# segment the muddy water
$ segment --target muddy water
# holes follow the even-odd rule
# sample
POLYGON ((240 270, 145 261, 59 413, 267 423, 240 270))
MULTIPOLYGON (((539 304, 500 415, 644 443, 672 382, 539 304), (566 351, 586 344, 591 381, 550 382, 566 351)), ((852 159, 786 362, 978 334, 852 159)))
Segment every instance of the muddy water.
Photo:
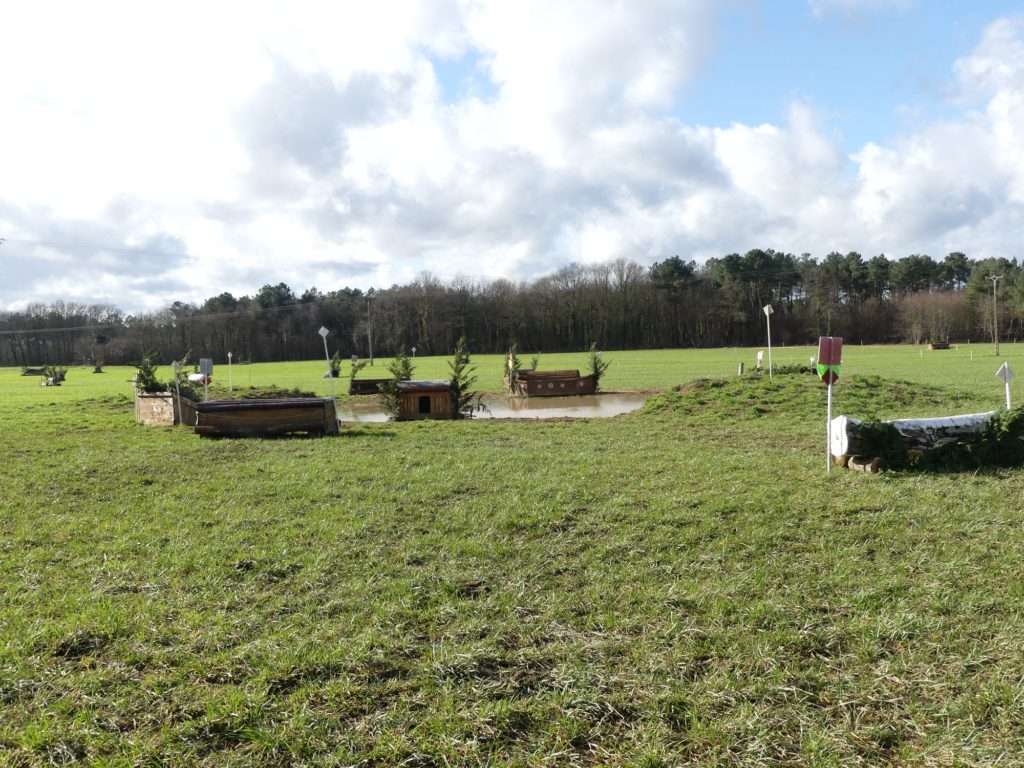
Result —
MULTIPOLYGON (((608 393, 598 395, 540 398, 507 398, 500 395, 489 395, 482 398, 485 409, 475 413, 475 418, 505 418, 528 419, 555 418, 594 418, 609 417, 635 410, 642 406, 647 396, 633 393, 608 393)), ((368 397, 364 400, 354 401, 348 406, 339 404, 339 419, 344 422, 382 422, 388 420, 375 398, 368 397)))

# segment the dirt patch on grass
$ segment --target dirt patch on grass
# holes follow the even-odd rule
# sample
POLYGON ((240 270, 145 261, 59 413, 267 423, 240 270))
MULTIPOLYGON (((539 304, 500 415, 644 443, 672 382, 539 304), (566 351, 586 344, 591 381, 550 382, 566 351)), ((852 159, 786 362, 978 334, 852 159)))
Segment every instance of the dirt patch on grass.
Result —
POLYGON ((77 630, 59 641, 51 652, 54 657, 70 660, 77 659, 98 653, 109 645, 111 638, 106 633, 93 633, 83 630, 77 630))

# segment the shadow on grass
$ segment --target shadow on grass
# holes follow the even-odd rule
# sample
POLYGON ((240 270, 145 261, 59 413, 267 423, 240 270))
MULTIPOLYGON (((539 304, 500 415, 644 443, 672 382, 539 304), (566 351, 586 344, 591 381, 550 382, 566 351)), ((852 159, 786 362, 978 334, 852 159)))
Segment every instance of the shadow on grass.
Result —
POLYGON ((394 438, 398 434, 393 430, 368 430, 360 428, 361 429, 344 429, 337 435, 332 435, 333 438, 358 438, 362 437, 373 438, 394 438))
POLYGON ((203 434, 199 436, 205 440, 228 440, 232 441, 239 440, 294 441, 347 438, 349 439, 366 437, 371 438, 393 438, 397 436, 395 432, 390 430, 344 430, 337 434, 327 435, 320 433, 289 433, 277 435, 252 435, 230 434, 203 434))

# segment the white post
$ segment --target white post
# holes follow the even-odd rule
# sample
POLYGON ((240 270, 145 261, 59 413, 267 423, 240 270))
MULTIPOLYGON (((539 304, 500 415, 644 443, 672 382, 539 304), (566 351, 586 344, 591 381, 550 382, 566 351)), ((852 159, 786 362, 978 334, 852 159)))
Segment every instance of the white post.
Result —
POLYGON ((229 351, 227 354, 229 366, 229 392, 233 391, 232 378, 232 352, 229 351))
POLYGON ((328 366, 327 371, 330 381, 331 397, 334 404, 335 416, 337 420, 338 414, 335 392, 334 378, 330 363, 330 357, 326 339, 330 332, 327 328, 322 326, 319 330, 319 334, 322 336, 325 352, 325 358, 328 366))
POLYGON ((1011 407, 1011 401, 1010 382, 1014 375, 1007 362, 1004 362, 997 372, 996 376, 1004 382, 1006 407, 1009 411, 1011 407))
POLYGON ((770 318, 773 311, 772 305, 768 304, 762 309, 766 317, 767 327, 767 339, 769 368, 769 375, 770 379, 773 378, 772 349, 771 345, 770 322, 770 318))
POLYGON ((831 455, 831 435, 832 413, 832 384, 829 382, 827 394, 827 441, 826 448, 827 474, 831 476, 831 468, 832 464, 831 455))

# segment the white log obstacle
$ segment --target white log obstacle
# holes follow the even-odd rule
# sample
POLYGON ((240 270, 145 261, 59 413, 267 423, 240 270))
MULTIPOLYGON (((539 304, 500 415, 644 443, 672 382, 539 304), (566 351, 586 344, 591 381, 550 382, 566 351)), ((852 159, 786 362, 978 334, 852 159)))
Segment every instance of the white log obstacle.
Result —
MULTIPOLYGON (((894 420, 883 422, 893 426, 903 439, 908 450, 929 450, 944 444, 955 442, 981 430, 985 424, 996 412, 988 412, 935 418, 894 420)), ((840 416, 832 419, 830 453, 835 457, 864 455, 864 446, 860 436, 861 421, 845 416, 840 416)))

